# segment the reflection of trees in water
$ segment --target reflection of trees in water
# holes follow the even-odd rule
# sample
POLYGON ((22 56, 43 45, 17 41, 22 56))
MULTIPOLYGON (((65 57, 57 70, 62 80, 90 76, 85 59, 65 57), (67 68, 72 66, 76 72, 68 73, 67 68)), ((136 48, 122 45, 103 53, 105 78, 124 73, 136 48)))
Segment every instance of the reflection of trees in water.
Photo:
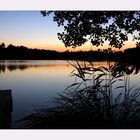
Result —
POLYGON ((134 65, 126 63, 116 62, 116 65, 115 63, 112 69, 112 73, 113 75, 122 74, 130 75, 131 74, 138 74, 140 70, 140 66, 138 65, 134 65))
POLYGON ((19 69, 20 70, 24 70, 28 68, 30 66, 26 65, 8 65, 7 68, 8 70, 13 71, 19 69))
POLYGON ((21 71, 26 69, 30 67, 31 66, 25 65, 0 65, 0 73, 4 72, 3 73, 6 71, 7 68, 9 71, 21 70, 21 71))
POLYGON ((13 71, 17 69, 18 67, 15 65, 8 65, 7 68, 8 70, 13 71))
POLYGON ((26 65, 20 65, 19 64, 18 69, 23 70, 27 69, 29 67, 26 65))
POLYGON ((4 72, 2 73, 4 73, 6 69, 5 65, 0 65, 0 73, 4 72))
MULTIPOLYGON (((134 65, 127 63, 119 62, 115 62, 114 66, 113 64, 112 73, 113 75, 122 74, 130 75, 131 74, 138 74, 140 70, 140 66, 135 64, 136 65, 132 64, 134 65)), ((0 73, 4 72, 3 73, 7 70, 6 69, 10 70, 8 71, 22 70, 20 71, 25 70, 32 67, 40 67, 43 65, 23 65, 25 64, 20 65, 16 64, 12 65, 13 64, 6 65, 2 64, 4 65, 0 65, 0 73)), ((51 66, 53 66, 52 64, 51 66)))

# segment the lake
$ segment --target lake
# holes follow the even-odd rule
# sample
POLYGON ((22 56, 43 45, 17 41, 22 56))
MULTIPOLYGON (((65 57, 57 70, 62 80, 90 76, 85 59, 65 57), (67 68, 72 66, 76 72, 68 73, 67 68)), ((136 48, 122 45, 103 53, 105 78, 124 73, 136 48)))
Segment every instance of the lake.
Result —
MULTIPOLYGON (((18 120, 29 114, 34 113, 35 110, 45 106, 50 105, 53 98, 58 96, 58 94, 61 94, 68 86, 74 82, 74 77, 70 77, 70 73, 74 70, 73 66, 69 63, 69 61, 61 60, 21 60, 6 60, 4 61, 0 61, 0 90, 11 89, 12 91, 13 104, 13 108, 11 124, 11 128, 23 128, 23 124, 19 122, 15 122, 18 120)), ((135 86, 140 87, 140 74, 138 71, 137 74, 133 73, 129 75, 130 81, 130 86, 135 86)), ((99 66, 104 66, 108 65, 108 62, 103 61, 99 62, 94 62, 94 65, 98 67, 99 66)), ((72 63, 75 63, 75 61, 70 61, 72 63)), ((115 62, 111 62, 112 64, 115 62)))

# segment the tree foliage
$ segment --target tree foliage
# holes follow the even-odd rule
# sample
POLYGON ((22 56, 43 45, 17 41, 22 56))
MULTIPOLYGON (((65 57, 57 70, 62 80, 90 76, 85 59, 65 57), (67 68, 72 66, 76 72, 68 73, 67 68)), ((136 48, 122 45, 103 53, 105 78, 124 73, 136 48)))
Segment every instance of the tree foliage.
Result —
POLYGON ((0 49, 6 48, 5 47, 5 43, 2 42, 0 45, 0 49))
POLYGON ((62 26, 64 30, 60 33, 58 33, 58 37, 65 45, 67 47, 71 46, 74 47, 80 46, 89 41, 93 44, 91 45, 98 46, 103 45, 105 41, 108 41, 110 46, 118 48, 121 48, 126 40, 127 42, 131 34, 133 40, 137 40, 137 42, 140 38, 140 11, 41 11, 42 16, 46 16, 52 13, 53 15, 53 19, 56 23, 57 21, 58 26, 62 26))

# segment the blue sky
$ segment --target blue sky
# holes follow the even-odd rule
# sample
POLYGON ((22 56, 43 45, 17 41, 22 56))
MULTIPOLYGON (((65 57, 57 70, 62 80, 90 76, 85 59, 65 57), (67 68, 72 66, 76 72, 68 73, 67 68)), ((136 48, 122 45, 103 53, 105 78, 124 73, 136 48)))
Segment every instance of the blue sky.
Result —
MULTIPOLYGON (((23 45, 28 47, 29 48, 49 49, 50 50, 64 51, 68 50, 60 40, 58 40, 57 35, 57 33, 62 31, 62 27, 58 27, 57 24, 58 23, 53 22, 52 16, 43 17, 40 13, 40 11, 0 11, 0 42, 5 42, 6 45, 10 44, 10 43, 14 45, 23 45)), ((88 43, 81 47, 77 47, 75 50, 71 48, 70 50, 74 51, 77 50, 90 50, 91 48, 97 48, 92 46, 92 45, 88 43)), ((132 46, 131 44, 129 47, 132 46)))
POLYGON ((57 32, 61 32, 61 28, 57 26, 57 24, 52 20, 52 16, 44 17, 40 14, 40 11, 0 11, 0 42, 4 42, 7 44, 24 45, 30 48, 50 49, 54 50, 55 49, 60 50, 65 48, 63 44, 57 37, 57 32))

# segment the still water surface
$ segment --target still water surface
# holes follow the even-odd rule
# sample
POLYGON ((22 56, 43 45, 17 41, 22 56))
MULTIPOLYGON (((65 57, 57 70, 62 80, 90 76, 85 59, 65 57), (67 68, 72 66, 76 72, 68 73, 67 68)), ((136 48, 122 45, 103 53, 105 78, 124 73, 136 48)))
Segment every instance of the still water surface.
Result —
MULTIPOLYGON (((62 60, 28 60, 24 61, 16 60, 11 61, 5 60, 7 61, 0 61, 0 90, 10 89, 12 90, 13 106, 12 118, 11 127, 14 128, 21 128, 23 127, 21 123, 17 122, 16 121, 22 118, 26 115, 28 115, 32 113, 37 109, 41 108, 42 106, 49 105, 53 97, 57 97, 59 92, 61 94, 65 89, 68 86, 74 82, 74 78, 70 77, 70 72, 74 69, 68 61, 62 60)), ((130 77, 130 85, 139 87, 140 85, 140 73, 136 74, 131 74, 130 77)), ((109 63, 105 62, 94 62, 95 66, 105 66, 109 63)))

